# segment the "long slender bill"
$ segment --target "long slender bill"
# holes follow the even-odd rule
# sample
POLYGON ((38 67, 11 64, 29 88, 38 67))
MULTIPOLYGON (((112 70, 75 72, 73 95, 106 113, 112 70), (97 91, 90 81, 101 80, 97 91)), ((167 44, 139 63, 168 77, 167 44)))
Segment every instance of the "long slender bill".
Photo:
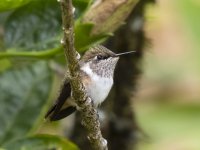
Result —
POLYGON ((125 54, 135 53, 137 51, 131 51, 127 52, 121 53, 116 54, 116 56, 127 55, 125 54))

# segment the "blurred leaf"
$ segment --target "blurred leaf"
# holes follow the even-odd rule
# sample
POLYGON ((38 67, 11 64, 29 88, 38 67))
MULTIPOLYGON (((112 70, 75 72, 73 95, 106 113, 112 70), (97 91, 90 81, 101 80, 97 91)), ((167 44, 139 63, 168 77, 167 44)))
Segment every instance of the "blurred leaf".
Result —
POLYGON ((7 59, 0 59, 0 73, 4 71, 10 67, 11 65, 10 61, 7 59))
MULTIPOLYGON (((26 5, 15 10, 8 18, 5 24, 5 37, 4 39, 5 43, 5 47, 10 50, 16 50, 14 51, 9 51, 8 55, 13 57, 16 55, 15 51, 47 51, 51 48, 59 47, 60 43, 61 35, 61 16, 60 7, 58 2, 54 0, 44 1, 46 0, 41 0, 39 1, 33 1, 26 5)), ((81 51, 85 50, 92 45, 99 43, 103 41, 108 37, 109 33, 93 35, 91 33, 94 25, 89 23, 82 23, 80 18, 76 20, 75 31, 75 43, 77 50, 81 51)), ((73 2, 76 7, 78 11, 80 11, 82 15, 87 8, 91 4, 91 0, 74 0, 73 2)), ((24 58, 27 56, 31 57, 32 53, 29 54, 22 54, 24 58)), ((0 55, 5 57, 7 54, 6 52, 0 55)), ((55 55, 61 52, 61 48, 59 51, 56 51, 55 55)), ((33 54, 36 55, 37 52, 33 54)))
POLYGON ((7 144, 5 147, 8 150, 43 150, 78 150, 78 147, 69 141, 64 138, 59 137, 51 135, 36 135, 31 137, 18 140, 12 142, 7 144))
POLYGON ((200 145, 199 141, 200 137, 200 132, 199 128, 200 124, 200 119, 198 119, 200 114, 200 104, 193 104, 189 102, 181 103, 176 103, 178 99, 169 99, 173 103, 156 103, 150 102, 152 103, 140 102, 135 105, 135 110, 137 113, 139 123, 145 133, 150 137, 149 142, 144 142, 140 144, 140 148, 137 150, 163 150, 163 146, 167 150, 175 149, 184 150, 200 150, 200 145))
POLYGON ((92 45, 96 43, 99 43, 103 41, 107 38, 109 34, 103 34, 95 35, 91 35, 92 27, 93 29, 94 24, 88 23, 83 23, 77 22, 75 26, 75 43, 76 49, 81 51, 85 50, 92 45))
POLYGON ((52 80, 52 76, 49 68, 46 62, 41 61, 25 67, 15 68, 9 69, 0 74, 0 115, 0 144, 7 142, 14 139, 22 137, 28 133, 33 127, 38 120, 38 116, 41 115, 41 112, 45 105, 48 99, 50 89, 51 89, 52 80))
POLYGON ((73 4, 76 9, 75 14, 78 14, 79 18, 89 6, 92 2, 92 0, 73 0, 73 4))
POLYGON ((0 12, 10 10, 24 5, 33 0, 1 0, 0 3, 0 12))
POLYGON ((177 7, 180 11, 181 12, 179 12, 182 17, 181 19, 183 20, 185 24, 189 26, 189 28, 185 31, 189 30, 192 31, 194 38, 194 40, 198 43, 199 43, 200 31, 200 27, 199 29, 200 23, 200 19, 199 15, 200 11, 200 2, 198 1, 193 0, 189 1, 187 0, 184 0, 180 1, 175 1, 175 3, 177 7))
POLYGON ((191 55, 189 59, 190 63, 192 63, 193 67, 195 66, 199 72, 200 58, 199 60, 200 54, 200 50, 199 52, 200 44, 199 40, 200 36, 200 16, 199 18, 200 10, 200 1, 198 0, 182 0, 180 1, 173 1, 176 7, 175 8, 175 12, 178 13, 178 20, 179 18, 182 22, 181 26, 182 25, 186 40, 187 40, 190 45, 190 46, 189 50, 191 51, 191 55), (192 58, 192 62, 191 60, 192 58))
POLYGON ((5 24, 5 44, 7 48, 11 48, 12 47, 18 50, 33 50, 45 49, 49 48, 58 47, 59 41, 60 39, 58 35, 60 35, 61 27, 61 14, 59 4, 56 0, 36 0, 38 1, 33 1, 26 5, 17 9, 9 16, 7 21, 5 24))

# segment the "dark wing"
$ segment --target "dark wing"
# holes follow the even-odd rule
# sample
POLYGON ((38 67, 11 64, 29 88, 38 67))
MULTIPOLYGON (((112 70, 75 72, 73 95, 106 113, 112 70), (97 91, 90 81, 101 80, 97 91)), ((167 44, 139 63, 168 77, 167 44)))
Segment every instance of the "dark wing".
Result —
POLYGON ((51 120, 49 121, 54 121, 62 119, 66 117, 75 111, 76 111, 76 107, 72 106, 70 106, 66 108, 63 109, 62 107, 65 103, 67 99, 71 96, 71 88, 70 84, 66 79, 63 84, 59 95, 55 104, 51 107, 47 113, 46 112, 45 118, 49 118, 51 120))

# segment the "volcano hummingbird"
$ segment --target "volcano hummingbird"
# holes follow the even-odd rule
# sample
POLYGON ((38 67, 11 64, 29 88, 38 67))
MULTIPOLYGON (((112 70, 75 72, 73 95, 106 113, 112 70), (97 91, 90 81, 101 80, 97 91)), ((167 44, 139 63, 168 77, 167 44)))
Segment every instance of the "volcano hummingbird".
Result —
MULTIPOLYGON (((85 88, 88 95, 93 101, 94 106, 96 107, 102 103, 105 100, 109 93, 113 84, 113 77, 115 68, 117 63, 119 59, 119 56, 131 53, 136 51, 132 51, 116 54, 105 47, 100 45, 91 48, 87 51, 86 52, 80 60, 79 63, 81 71, 80 73, 82 82, 85 88)), ((64 82, 61 88, 61 90, 55 103, 49 110, 46 114, 45 117, 51 121, 56 121, 64 118, 71 114, 77 110, 77 106, 72 97, 72 93, 70 84, 68 80, 64 80, 64 82)))

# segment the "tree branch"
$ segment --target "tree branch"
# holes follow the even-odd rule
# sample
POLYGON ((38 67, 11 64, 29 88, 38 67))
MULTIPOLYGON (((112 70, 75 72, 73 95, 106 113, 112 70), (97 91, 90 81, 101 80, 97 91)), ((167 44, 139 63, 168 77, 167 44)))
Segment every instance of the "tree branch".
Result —
POLYGON ((60 0, 62 15, 63 26, 64 36, 61 43, 63 44, 65 55, 67 59, 67 62, 71 79, 70 83, 73 93, 73 97, 75 101, 79 108, 82 118, 82 123, 89 133, 88 138, 94 149, 101 150, 106 150, 107 148, 107 142, 102 136, 100 129, 100 123, 98 119, 98 116, 97 111, 94 107, 92 101, 87 95, 84 87, 81 81, 80 74, 80 70, 79 61, 77 58, 77 53, 74 47, 74 28, 73 11, 72 0, 60 0))

